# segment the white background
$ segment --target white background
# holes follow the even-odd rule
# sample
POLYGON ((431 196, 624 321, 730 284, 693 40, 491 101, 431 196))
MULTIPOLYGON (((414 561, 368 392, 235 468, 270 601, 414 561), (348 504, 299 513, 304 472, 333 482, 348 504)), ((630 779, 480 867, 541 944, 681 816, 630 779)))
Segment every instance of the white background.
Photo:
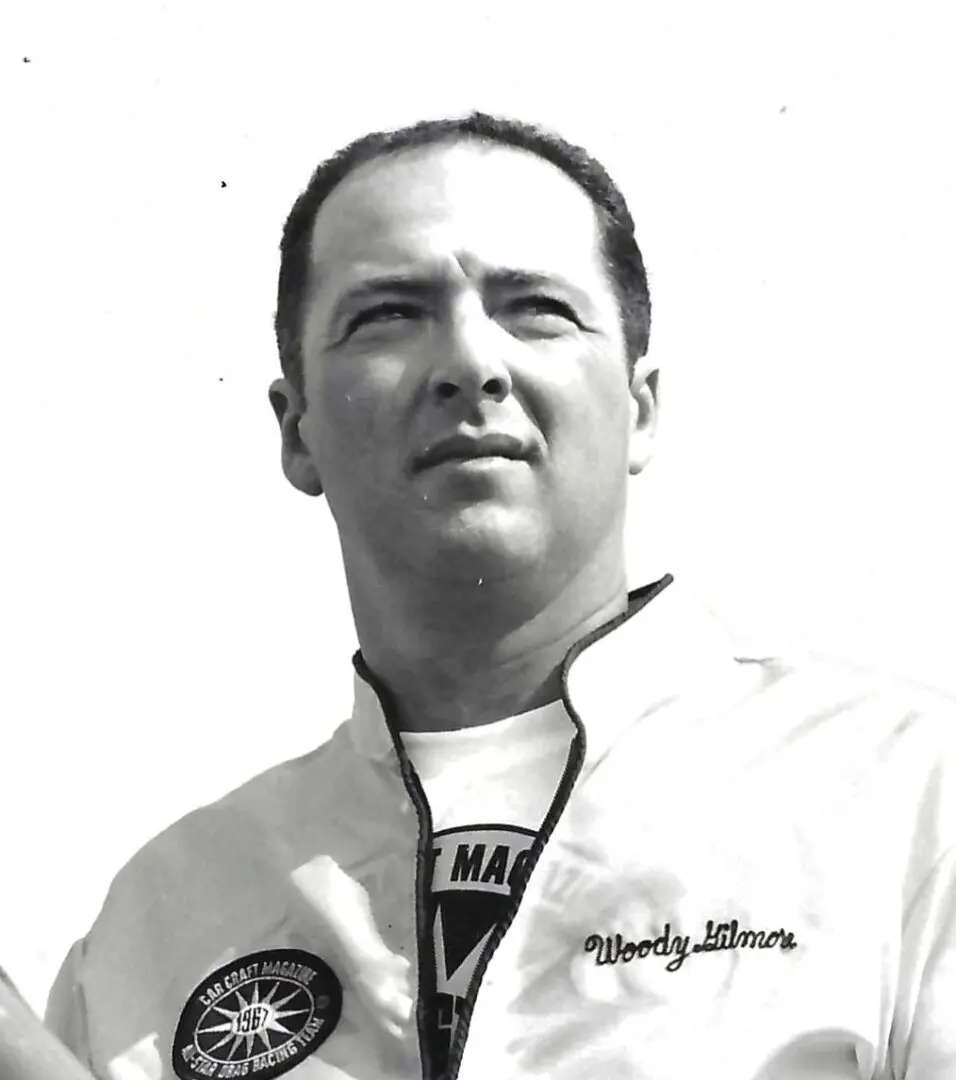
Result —
POLYGON ((321 742, 349 708, 353 638, 334 533, 324 504, 295 494, 282 480, 266 388, 277 367, 271 331, 279 233, 287 210, 318 160, 364 130, 477 107, 547 123, 601 156, 630 199, 655 292, 654 353, 663 366, 660 458, 634 488, 631 545, 633 582, 673 569, 730 622, 765 629, 956 689, 956 526, 952 523, 956 376, 953 28, 948 3, 807 3, 448 2, 381 3, 20 0, 0 25, 4 155, 2 199, 2 675, 0 679, 0 959, 38 1008, 67 945, 87 928, 118 865, 165 824, 266 766, 321 742))

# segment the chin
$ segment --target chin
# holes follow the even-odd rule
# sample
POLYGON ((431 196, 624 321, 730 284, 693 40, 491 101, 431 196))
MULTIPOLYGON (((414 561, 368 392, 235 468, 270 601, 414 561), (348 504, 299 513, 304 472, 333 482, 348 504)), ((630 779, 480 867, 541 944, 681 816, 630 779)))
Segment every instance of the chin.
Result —
POLYGON ((423 551, 428 551, 428 563, 439 576, 456 578, 483 577, 489 580, 527 572, 529 568, 540 565, 547 548, 546 539, 537 523, 526 520, 528 515, 497 509, 471 507, 468 512, 458 514, 442 523, 423 544, 423 551))

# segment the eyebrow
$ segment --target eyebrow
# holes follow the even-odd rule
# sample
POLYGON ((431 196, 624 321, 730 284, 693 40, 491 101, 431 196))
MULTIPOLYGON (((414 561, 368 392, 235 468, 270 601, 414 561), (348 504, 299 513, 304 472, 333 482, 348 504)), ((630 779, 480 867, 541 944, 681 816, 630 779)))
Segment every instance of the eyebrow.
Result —
MULTIPOLYGON (((332 324, 337 323, 345 310, 366 299, 385 293, 418 298, 440 295, 449 292, 452 284, 445 276, 422 274, 390 274, 369 277, 348 288, 335 302, 332 314, 332 324)), ((509 268, 500 267, 489 269, 481 275, 482 282, 502 290, 534 287, 556 288, 584 299, 583 290, 560 275, 509 268)))

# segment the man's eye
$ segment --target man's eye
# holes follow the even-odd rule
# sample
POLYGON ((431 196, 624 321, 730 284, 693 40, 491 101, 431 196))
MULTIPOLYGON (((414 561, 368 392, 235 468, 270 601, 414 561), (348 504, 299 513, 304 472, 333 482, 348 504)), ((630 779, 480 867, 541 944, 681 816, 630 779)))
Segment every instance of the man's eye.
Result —
POLYGON ((541 316, 552 315, 561 317, 575 323, 579 322, 574 312, 568 304, 555 298, 543 295, 531 295, 533 296, 522 297, 509 303, 507 309, 519 315, 541 316))
POLYGON ((369 324, 379 324, 399 321, 410 318, 414 318, 419 314, 419 310, 415 305, 398 302, 383 302, 363 310, 356 314, 348 323, 347 332, 351 333, 363 326, 369 324))

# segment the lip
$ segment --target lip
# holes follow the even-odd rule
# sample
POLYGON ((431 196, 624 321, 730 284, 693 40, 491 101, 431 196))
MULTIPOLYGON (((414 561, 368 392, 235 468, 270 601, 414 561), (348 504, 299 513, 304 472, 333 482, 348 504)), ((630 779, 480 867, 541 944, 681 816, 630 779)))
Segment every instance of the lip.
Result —
POLYGON ((478 436, 458 434, 439 441, 427 447, 424 452, 415 458, 413 464, 413 472, 420 472, 450 461, 468 461, 483 458, 495 457, 516 460, 527 460, 529 456, 528 450, 524 442, 516 437, 500 433, 489 433, 478 436))

